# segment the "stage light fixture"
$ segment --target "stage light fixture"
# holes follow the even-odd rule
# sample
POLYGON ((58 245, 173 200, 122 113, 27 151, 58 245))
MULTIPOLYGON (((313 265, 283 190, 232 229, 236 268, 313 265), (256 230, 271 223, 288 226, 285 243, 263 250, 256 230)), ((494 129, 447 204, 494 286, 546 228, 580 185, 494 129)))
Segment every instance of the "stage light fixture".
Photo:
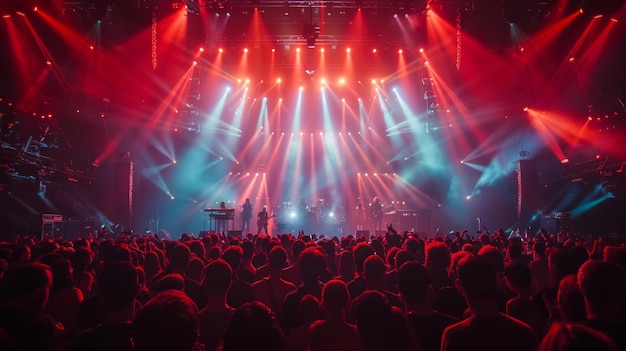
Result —
POLYGON ((309 21, 303 25, 303 36, 306 40, 307 44, 307 48, 311 49, 315 47, 315 41, 319 38, 320 32, 320 26, 314 23, 313 24, 312 13, 311 11, 309 21))

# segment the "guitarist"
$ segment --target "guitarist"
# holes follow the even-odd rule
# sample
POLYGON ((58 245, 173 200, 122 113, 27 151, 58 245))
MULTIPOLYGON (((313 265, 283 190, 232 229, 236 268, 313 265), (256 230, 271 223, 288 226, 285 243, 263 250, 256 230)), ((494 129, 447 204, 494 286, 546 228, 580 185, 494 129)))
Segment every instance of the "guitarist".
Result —
POLYGON ((274 217, 273 215, 271 216, 270 217, 266 207, 263 207, 262 211, 258 213, 257 218, 258 233, 256 234, 260 234, 263 229, 265 233, 265 234, 269 235, 268 226, 268 222, 270 218, 274 217))

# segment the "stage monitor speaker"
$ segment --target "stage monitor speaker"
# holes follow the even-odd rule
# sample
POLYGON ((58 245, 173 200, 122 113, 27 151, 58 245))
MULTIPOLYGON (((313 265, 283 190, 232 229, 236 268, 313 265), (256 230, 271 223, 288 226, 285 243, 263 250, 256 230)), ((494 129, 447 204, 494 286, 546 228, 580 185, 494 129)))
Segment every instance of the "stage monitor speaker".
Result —
POLYGON ((356 238, 360 238, 363 237, 367 239, 369 239, 370 232, 368 231, 370 230, 357 230, 356 233, 356 238))

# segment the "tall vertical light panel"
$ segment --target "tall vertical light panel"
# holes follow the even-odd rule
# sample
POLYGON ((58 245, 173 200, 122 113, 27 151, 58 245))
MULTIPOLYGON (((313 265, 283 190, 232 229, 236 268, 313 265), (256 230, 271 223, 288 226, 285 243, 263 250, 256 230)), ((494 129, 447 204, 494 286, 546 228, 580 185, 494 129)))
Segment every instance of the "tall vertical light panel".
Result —
POLYGON ((127 161, 119 161, 115 163, 114 174, 114 206, 115 222, 122 225, 125 228, 131 228, 133 223, 133 186, 134 166, 133 162, 127 161))

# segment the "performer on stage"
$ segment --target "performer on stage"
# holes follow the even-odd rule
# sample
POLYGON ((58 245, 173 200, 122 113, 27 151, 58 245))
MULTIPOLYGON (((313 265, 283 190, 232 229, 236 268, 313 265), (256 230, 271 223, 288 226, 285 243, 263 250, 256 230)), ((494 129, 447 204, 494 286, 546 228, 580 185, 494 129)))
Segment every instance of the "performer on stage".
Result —
POLYGON ((257 218, 258 233, 256 234, 261 234, 262 229, 265 233, 265 234, 269 235, 268 226, 269 219, 274 216, 270 217, 267 211, 267 207, 263 207, 262 211, 258 213, 257 218))
MULTIPOLYGON (((227 229, 228 225, 227 226, 228 220, 224 218, 216 218, 216 232, 220 234, 226 234, 227 229)), ((222 201, 220 204, 219 208, 222 209, 226 209, 226 203, 222 201)))
POLYGON ((373 203, 371 205, 371 219, 375 227, 375 230, 381 230, 383 229, 382 225, 383 221, 383 205, 378 197, 374 197, 373 199, 373 203))
POLYGON ((252 205, 249 198, 246 198, 245 202, 242 206, 242 210, 241 215, 242 223, 241 228, 242 226, 242 233, 245 235, 249 230, 250 232, 250 221, 252 217, 252 205))

